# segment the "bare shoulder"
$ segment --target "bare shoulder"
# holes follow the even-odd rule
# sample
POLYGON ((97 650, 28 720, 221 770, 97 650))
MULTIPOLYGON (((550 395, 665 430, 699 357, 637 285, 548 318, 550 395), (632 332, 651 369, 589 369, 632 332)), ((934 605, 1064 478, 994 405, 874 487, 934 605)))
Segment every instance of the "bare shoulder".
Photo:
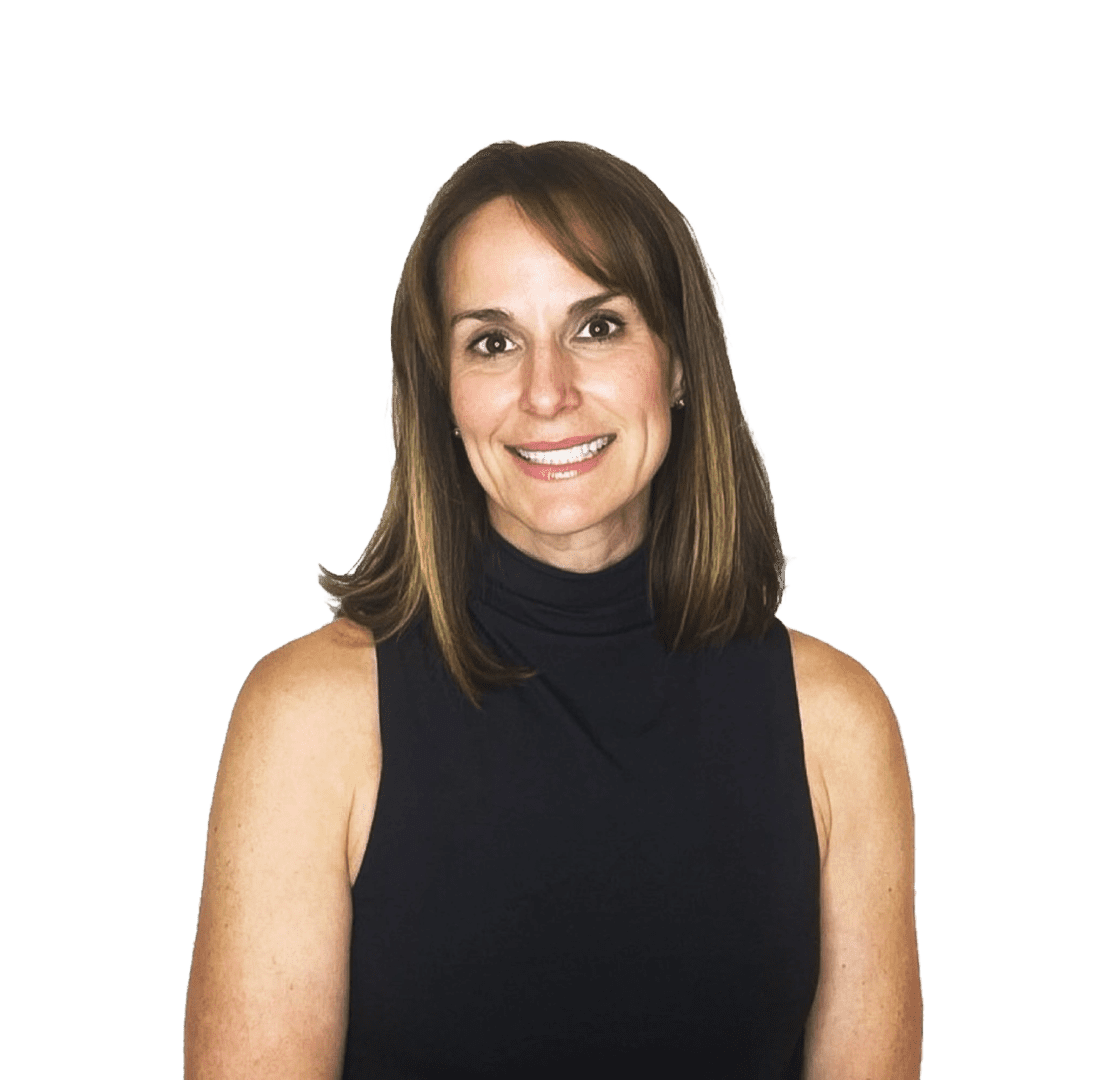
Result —
POLYGON ((901 737, 891 705, 875 678, 856 660, 818 639, 789 629, 810 789, 824 860, 830 845, 836 819, 840 835, 845 816, 876 813, 895 816, 903 829, 909 827, 910 791, 901 737))
POLYGON ((858 729, 886 727, 895 723, 889 702, 874 677, 856 660, 818 639, 789 628, 798 696, 806 719, 819 727, 818 735, 828 738, 860 733, 858 729))
POLYGON ((789 629, 804 740, 814 758, 820 781, 832 786, 855 785, 883 774, 884 778, 900 777, 906 783, 906 769, 898 724, 888 699, 874 677, 856 660, 818 639, 789 629))
POLYGON ((250 785, 262 769, 288 776, 294 770, 300 788, 314 789, 317 797, 334 808, 346 827, 344 836, 350 881, 356 874, 368 838, 380 769, 380 751, 375 644, 369 630, 342 618, 284 646, 263 658, 248 676, 232 714, 221 773, 250 785))
POLYGON ((258 662, 245 681, 232 713, 225 753, 231 753, 239 746, 254 755, 264 744, 274 751, 282 749, 296 753, 300 744, 313 743, 317 754, 328 745, 338 746, 365 725, 367 709, 375 706, 375 652, 371 636, 361 628, 344 620, 327 625, 272 652, 258 662))
POLYGON ((240 695, 236 711, 259 711, 274 718, 280 713, 295 716, 333 714, 334 705, 363 704, 367 698, 375 696, 376 672, 374 641, 368 630, 342 618, 287 644, 264 657, 251 672, 240 695))

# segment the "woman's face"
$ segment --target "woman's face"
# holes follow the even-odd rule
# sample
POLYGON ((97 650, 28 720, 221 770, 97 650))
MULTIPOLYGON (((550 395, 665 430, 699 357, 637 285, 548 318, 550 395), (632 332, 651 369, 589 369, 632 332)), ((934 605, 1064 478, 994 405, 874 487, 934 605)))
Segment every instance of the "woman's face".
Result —
POLYGON ((671 402, 676 396, 682 370, 628 295, 611 294, 564 258, 507 197, 497 198, 476 211, 460 227, 445 252, 443 264, 444 309, 448 323, 451 405, 470 463, 487 496, 491 525, 513 545, 544 561, 577 571, 596 570, 621 558, 643 542, 647 524, 650 484, 669 447, 671 402))

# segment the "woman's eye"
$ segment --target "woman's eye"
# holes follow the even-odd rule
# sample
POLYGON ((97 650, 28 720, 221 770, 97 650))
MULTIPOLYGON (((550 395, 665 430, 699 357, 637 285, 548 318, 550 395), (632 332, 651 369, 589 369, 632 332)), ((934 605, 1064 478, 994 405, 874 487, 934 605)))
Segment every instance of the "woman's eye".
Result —
POLYGON ((483 356, 498 356, 515 349, 516 345, 501 331, 492 331, 481 336, 473 341, 470 348, 483 356))
POLYGON ((591 340, 597 340, 607 338, 615 335, 622 325, 621 321, 607 315, 591 317, 584 325, 581 330, 579 336, 591 340))

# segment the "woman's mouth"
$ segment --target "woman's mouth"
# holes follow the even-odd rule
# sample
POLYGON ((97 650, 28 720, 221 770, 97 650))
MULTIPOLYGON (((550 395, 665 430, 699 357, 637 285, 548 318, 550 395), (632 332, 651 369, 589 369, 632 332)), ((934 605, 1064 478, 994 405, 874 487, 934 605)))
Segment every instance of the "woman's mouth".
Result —
POLYGON ((551 466, 563 466, 582 461, 595 456, 614 440, 615 435, 604 435, 588 441, 579 443, 565 448, 553 449, 532 449, 521 447, 510 447, 513 453, 530 463, 551 466))
POLYGON ((519 460, 520 466, 526 474, 539 479, 550 480, 571 479, 594 467, 603 451, 616 439, 613 433, 558 446, 551 444, 531 444, 527 446, 508 446, 509 451, 519 460))

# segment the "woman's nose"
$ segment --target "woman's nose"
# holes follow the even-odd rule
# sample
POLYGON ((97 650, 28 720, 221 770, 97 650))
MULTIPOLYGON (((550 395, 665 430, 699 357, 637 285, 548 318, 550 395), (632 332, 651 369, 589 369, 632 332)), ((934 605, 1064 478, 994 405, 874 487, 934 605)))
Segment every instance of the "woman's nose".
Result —
POLYGON ((579 404, 580 398, 575 383, 575 367, 573 358, 559 341, 554 340, 537 343, 533 346, 523 365, 523 382, 522 403, 525 410, 540 416, 553 416, 563 410, 579 404))

